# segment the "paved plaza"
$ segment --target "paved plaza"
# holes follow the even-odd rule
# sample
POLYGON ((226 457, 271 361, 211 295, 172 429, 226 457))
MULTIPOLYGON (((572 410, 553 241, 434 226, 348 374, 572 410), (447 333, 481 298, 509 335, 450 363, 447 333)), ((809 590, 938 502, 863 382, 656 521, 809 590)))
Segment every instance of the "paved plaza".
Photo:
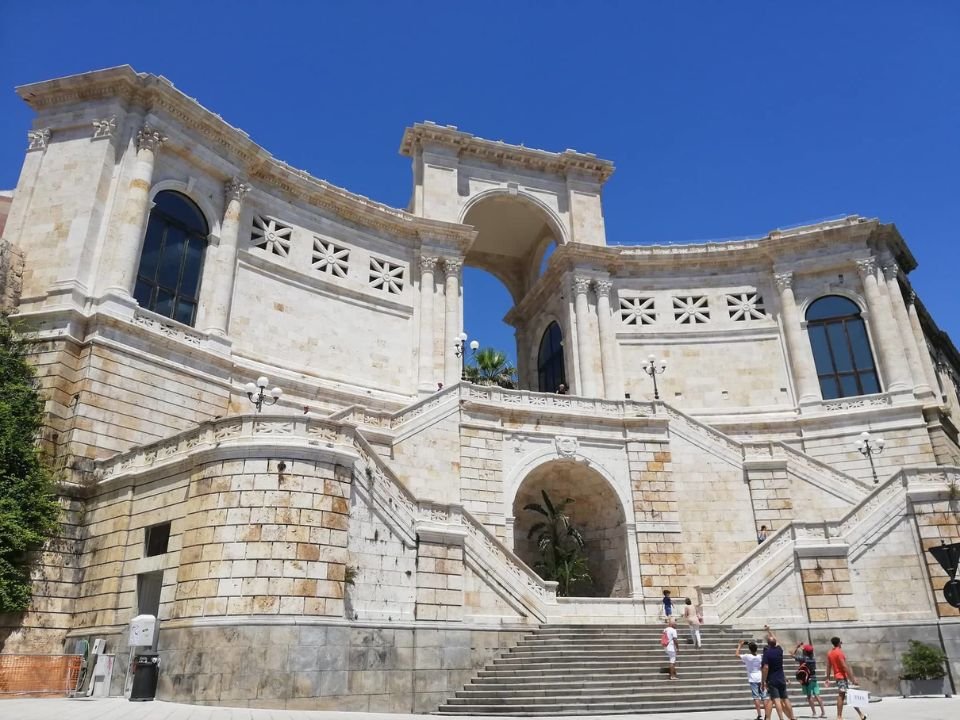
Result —
MULTIPOLYGON (((327 711, 308 711, 210 707, 161 702, 132 703, 123 699, 21 699, 0 701, 0 716, 6 720, 340 720, 403 720, 424 716, 380 713, 358 713, 327 711)), ((867 714, 871 720, 953 720, 960 715, 960 699, 932 698, 914 699, 888 698, 870 705, 867 714)), ((752 710, 698 712, 695 717, 713 720, 752 720, 752 710)), ((658 714, 630 715, 578 716, 582 718, 600 718, 607 720, 629 717, 657 720, 678 719, 690 713, 658 714)), ((808 709, 804 706, 796 713, 798 719, 810 717, 808 709)), ((856 718, 856 714, 850 710, 844 717, 856 718)), ((832 719, 836 715, 832 708, 827 716, 832 719)))

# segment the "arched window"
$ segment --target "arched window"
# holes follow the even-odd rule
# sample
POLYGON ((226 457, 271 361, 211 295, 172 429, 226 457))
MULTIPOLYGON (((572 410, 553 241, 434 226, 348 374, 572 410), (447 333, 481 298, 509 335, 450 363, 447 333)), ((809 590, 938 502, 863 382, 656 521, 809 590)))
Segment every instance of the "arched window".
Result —
POLYGON ((825 296, 812 303, 806 313, 807 325, 822 395, 825 400, 881 392, 864 322, 857 304, 841 296, 825 296))
POLYGON ((142 307, 188 325, 193 325, 196 319, 200 279, 209 229, 203 214, 195 204, 182 194, 172 191, 161 191, 154 197, 154 206, 150 214, 133 296, 142 307))
POLYGON ((556 392, 560 384, 566 385, 562 340, 562 332, 557 322, 552 322, 542 336, 538 356, 538 384, 540 392, 556 392))

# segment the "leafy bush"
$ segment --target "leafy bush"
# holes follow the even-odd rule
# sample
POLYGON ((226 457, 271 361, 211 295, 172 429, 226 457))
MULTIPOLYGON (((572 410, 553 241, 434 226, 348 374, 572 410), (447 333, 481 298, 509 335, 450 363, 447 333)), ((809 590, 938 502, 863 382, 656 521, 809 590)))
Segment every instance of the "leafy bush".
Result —
POLYGON ((25 345, 5 318, 0 318, 0 613, 25 611, 31 599, 30 561, 32 552, 40 549, 56 529, 59 511, 52 474, 44 464, 36 441, 42 426, 43 402, 38 393, 33 370, 27 362, 25 345))
POLYGON ((925 680, 941 678, 946 675, 945 664, 947 659, 945 654, 939 649, 926 645, 915 640, 911 640, 909 650, 902 655, 901 660, 903 672, 901 678, 908 680, 925 680))

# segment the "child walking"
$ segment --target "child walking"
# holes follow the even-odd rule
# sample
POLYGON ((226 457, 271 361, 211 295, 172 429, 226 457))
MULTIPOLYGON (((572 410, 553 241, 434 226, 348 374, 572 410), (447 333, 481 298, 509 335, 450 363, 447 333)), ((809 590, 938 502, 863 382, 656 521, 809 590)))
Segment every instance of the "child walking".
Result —
POLYGON ((672 603, 671 594, 670 590, 663 590, 663 599, 664 617, 668 618, 672 616, 672 603))

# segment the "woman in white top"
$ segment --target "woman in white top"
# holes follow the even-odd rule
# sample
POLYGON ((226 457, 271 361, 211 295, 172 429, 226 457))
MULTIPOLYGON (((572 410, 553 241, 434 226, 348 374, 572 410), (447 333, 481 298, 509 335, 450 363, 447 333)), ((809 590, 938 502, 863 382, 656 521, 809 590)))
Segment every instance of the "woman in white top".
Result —
POLYGON ((683 615, 688 625, 692 644, 698 649, 702 648, 700 630, 701 621, 697 609, 689 598, 686 598, 683 615))

